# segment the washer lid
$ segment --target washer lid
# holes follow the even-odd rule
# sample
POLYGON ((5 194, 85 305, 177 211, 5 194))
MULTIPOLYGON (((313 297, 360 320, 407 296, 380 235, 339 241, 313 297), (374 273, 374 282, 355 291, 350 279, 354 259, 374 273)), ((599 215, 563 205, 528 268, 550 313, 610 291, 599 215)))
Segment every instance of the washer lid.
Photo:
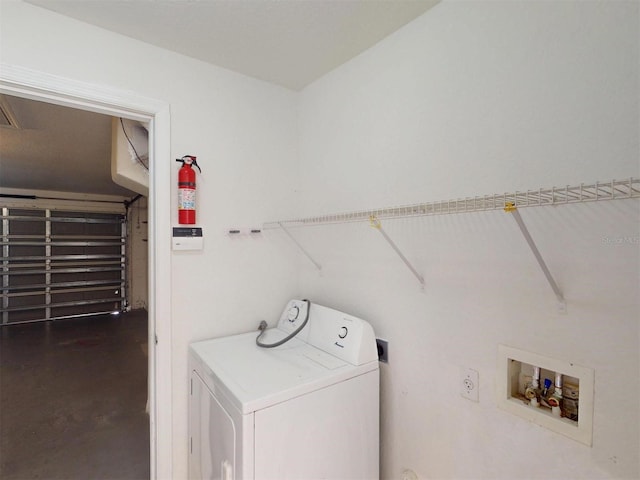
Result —
MULTIPOLYGON (((190 350, 195 359, 199 360, 205 371, 199 373, 210 378, 214 393, 221 392, 244 414, 249 413, 342 381, 378 368, 378 360, 355 366, 296 338, 278 347, 267 349, 257 347, 255 343, 257 332, 197 342, 190 345, 190 350)), ((276 329, 269 329, 262 337, 265 342, 270 343, 282 337, 282 332, 276 329)))

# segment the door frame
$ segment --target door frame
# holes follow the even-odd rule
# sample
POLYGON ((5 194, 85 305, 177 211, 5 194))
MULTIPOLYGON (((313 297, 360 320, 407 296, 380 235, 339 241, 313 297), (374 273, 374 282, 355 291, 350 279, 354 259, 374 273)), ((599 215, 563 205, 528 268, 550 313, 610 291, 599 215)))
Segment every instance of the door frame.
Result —
POLYGON ((171 275, 170 216, 171 207, 170 134, 170 109, 168 103, 106 86, 87 83, 0 62, 0 93, 17 96, 107 115, 149 122, 149 215, 148 233, 149 263, 148 267, 149 319, 149 356, 148 375, 150 442, 150 478, 172 478, 172 430, 171 373, 172 369, 171 330, 171 275))

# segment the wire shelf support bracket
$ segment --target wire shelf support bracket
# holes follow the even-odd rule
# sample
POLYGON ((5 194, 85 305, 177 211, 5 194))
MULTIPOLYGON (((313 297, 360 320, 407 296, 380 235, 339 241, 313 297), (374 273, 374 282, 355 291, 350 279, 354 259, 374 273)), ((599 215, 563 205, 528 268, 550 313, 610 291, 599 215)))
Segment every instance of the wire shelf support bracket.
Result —
POLYGON ((423 291, 426 283, 425 282, 423 277, 416 269, 402 252, 399 248, 388 235, 382 227, 381 223, 373 214, 370 218, 370 225, 374 228, 380 232, 383 237, 397 254, 403 262, 412 273, 416 277, 420 284, 423 291))
POLYGON ((295 238, 283 224, 279 223, 280 227, 283 231, 298 248, 311 263, 315 266, 318 271, 321 271, 322 269, 321 265, 317 262, 314 259, 295 238))
POLYGON ((525 239, 553 291, 556 296, 558 302, 557 306, 560 313, 567 313, 566 302, 562 293, 545 262, 518 210, 512 202, 508 202, 504 207, 504 211, 512 215, 525 239))

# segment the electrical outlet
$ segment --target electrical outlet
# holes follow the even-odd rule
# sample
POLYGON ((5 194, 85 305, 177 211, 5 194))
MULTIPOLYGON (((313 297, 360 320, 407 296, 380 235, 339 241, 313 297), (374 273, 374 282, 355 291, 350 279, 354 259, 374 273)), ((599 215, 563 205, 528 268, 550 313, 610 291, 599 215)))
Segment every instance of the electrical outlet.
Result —
POLYGON ((462 368, 461 371, 460 380, 461 396, 467 399, 475 402, 479 402, 479 376, 477 371, 469 368, 462 368))

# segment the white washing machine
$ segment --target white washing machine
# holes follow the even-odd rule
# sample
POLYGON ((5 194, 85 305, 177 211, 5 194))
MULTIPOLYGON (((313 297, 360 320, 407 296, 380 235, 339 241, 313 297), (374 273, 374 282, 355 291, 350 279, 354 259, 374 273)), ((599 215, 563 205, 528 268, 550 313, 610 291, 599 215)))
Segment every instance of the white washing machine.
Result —
POLYGON ((265 345, 272 345, 299 332, 280 346, 265 348, 256 345, 257 332, 197 342, 190 345, 189 359, 190 375, 190 447, 189 476, 193 479, 258 479, 262 480, 351 479, 379 479, 379 375, 377 349, 373 329, 366 321, 338 311, 302 300, 292 300, 287 305, 276 327, 264 330, 259 342, 265 345))

